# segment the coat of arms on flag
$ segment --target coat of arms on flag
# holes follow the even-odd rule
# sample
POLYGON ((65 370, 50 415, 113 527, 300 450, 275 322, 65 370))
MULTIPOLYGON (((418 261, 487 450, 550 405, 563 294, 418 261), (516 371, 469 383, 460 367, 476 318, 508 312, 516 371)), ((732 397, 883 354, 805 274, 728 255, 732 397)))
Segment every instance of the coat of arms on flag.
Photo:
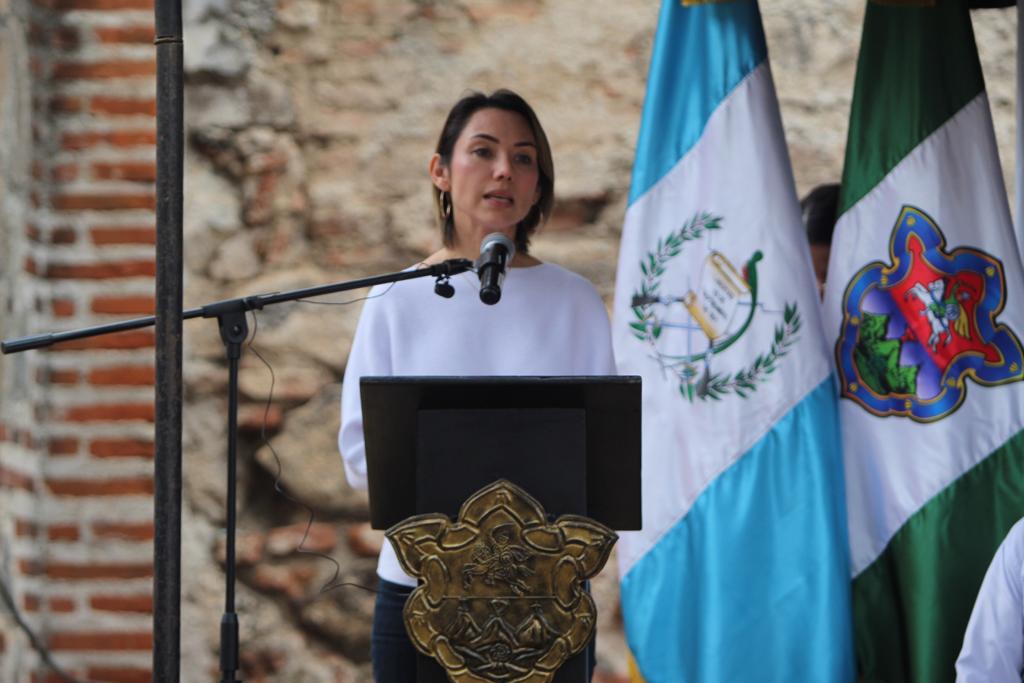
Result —
POLYGON ((876 261, 862 268, 847 285, 843 300, 843 320, 836 350, 842 396, 851 399, 873 414, 905 416, 920 422, 936 421, 954 412, 966 398, 966 377, 986 386, 1024 379, 1021 345, 1012 330, 997 321, 1006 299, 1003 265, 998 259, 978 249, 961 246, 947 251, 945 237, 934 221, 921 210, 904 205, 892 232, 890 244, 891 265, 876 261))
POLYGON ((688 281, 684 292, 663 292, 661 284, 670 264, 682 252, 685 243, 702 239, 708 232, 722 229, 722 218, 700 211, 679 229, 661 238, 638 265, 642 276, 631 302, 633 317, 630 326, 634 337, 645 344, 662 370, 675 374, 679 381, 679 391, 688 401, 717 399, 732 392, 744 399, 773 373, 777 362, 796 341, 801 322, 796 304, 789 304, 781 312, 782 322, 776 327, 773 344, 748 365, 723 371, 715 366, 714 359, 738 342, 754 321, 755 313, 764 307, 758 296, 757 264, 763 259, 762 251, 754 250, 739 269, 724 253, 706 245, 707 253, 701 264, 695 281, 688 281))

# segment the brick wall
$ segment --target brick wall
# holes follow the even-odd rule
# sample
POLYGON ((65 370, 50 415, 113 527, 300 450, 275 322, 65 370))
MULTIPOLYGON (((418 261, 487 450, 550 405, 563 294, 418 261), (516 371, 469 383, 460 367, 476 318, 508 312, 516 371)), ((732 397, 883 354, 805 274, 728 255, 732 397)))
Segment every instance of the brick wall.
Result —
MULTIPOLYGON (((149 681, 151 663, 153 333, 145 330, 69 343, 3 361, 6 387, 17 382, 6 374, 24 375, 25 388, 4 399, 0 482, 9 489, 12 558, 10 570, 21 609, 61 665, 74 675, 96 681, 149 681)), ((31 139, 29 202, 19 227, 15 216, 5 210, 7 239, 18 241, 22 268, 16 287, 24 290, 3 328, 4 337, 73 328, 152 313, 154 283, 155 75, 151 0, 37 0, 25 8, 30 77, 31 139)), ((4 681, 48 681, 54 677, 32 657, 24 657, 4 681)))

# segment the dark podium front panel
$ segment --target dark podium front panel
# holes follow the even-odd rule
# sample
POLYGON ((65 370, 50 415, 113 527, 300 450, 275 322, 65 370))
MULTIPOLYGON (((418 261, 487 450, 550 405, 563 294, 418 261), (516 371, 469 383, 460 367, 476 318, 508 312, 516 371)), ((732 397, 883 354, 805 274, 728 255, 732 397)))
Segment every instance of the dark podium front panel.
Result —
POLYGON ((545 408, 530 410, 523 409, 419 410, 418 415, 418 434, 416 452, 416 513, 440 512, 455 518, 463 501, 485 486, 499 479, 505 478, 520 486, 539 501, 549 515, 576 514, 585 515, 587 511, 586 480, 586 425, 584 409, 545 408), (469 435, 485 435, 481 439, 469 435))

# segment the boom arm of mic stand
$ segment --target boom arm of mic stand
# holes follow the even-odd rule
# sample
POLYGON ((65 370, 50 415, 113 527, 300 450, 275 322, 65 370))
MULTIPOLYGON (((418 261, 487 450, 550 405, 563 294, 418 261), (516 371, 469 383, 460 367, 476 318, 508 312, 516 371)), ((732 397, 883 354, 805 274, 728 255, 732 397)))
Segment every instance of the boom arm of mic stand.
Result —
MULTIPOLYGON (((216 317, 225 312, 258 310, 267 305, 327 294, 422 277, 446 277, 471 270, 474 264, 469 259, 452 259, 423 268, 356 280, 279 293, 270 293, 217 302, 183 311, 183 320, 198 317, 216 317)), ((57 343, 153 326, 155 322, 155 315, 103 325, 93 326, 61 332, 52 332, 0 341, 0 352, 6 355, 50 346, 57 343)))

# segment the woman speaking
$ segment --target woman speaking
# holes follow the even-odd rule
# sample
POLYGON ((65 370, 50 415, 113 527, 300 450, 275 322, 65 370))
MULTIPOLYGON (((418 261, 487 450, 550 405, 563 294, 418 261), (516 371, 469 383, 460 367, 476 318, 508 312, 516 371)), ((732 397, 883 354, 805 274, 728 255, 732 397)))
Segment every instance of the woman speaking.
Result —
MULTIPOLYGON (((497 305, 485 305, 476 294, 480 287, 471 273, 453 278, 457 296, 442 299, 421 282, 409 281, 376 288, 362 311, 344 376, 339 443, 348 480, 353 487, 366 488, 366 467, 359 384, 362 376, 603 375, 615 373, 607 315, 600 297, 587 280, 554 264, 543 263, 529 254, 529 238, 549 216, 554 202, 554 169, 548 140, 532 108, 518 95, 505 89, 486 95, 476 92, 460 99, 448 114, 429 165, 444 247, 424 261, 427 265, 454 258, 477 259, 483 239, 497 233, 512 240, 516 250, 497 305)), ((377 567, 380 583, 373 624, 371 651, 375 681, 386 683, 415 681, 416 653, 405 631, 401 609, 417 582, 402 571, 393 549, 385 543, 377 567)))

